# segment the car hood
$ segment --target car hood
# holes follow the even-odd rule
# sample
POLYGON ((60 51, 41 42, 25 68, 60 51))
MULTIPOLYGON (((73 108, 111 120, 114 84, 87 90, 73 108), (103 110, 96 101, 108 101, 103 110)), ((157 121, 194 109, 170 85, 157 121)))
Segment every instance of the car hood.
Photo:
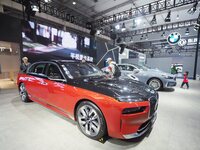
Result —
POLYGON ((88 78, 78 79, 74 80, 72 84, 77 87, 79 87, 85 89, 112 97, 120 101, 143 101, 147 100, 152 96, 157 96, 157 92, 145 84, 141 82, 128 79, 118 78, 108 79, 104 77, 90 77, 92 78, 88 78))
POLYGON ((175 76, 169 73, 164 72, 158 69, 149 69, 145 71, 144 70, 140 71, 148 74, 152 74, 153 75, 162 77, 169 76, 174 78, 175 76))

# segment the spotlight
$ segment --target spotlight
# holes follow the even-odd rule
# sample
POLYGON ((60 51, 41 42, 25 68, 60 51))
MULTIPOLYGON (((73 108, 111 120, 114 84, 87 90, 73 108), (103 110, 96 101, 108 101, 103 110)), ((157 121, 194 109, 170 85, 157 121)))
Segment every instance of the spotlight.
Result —
POLYGON ((53 0, 44 0, 45 3, 49 3, 53 0))
POLYGON ((74 1, 71 3, 74 5, 76 5, 76 2, 74 1))
POLYGON ((32 11, 38 12, 39 10, 40 12, 39 8, 39 4, 40 6, 39 0, 30 0, 30 3, 32 11))
POLYGON ((146 34, 146 40, 148 40, 148 34, 146 34))
POLYGON ((125 23, 122 24, 122 29, 121 30, 122 32, 126 30, 125 23))
POLYGON ((156 15, 154 14, 153 18, 150 23, 152 25, 157 24, 156 15))
POLYGON ((137 26, 137 22, 134 18, 133 20, 133 24, 132 28, 136 28, 137 26))
POLYGON ((119 30, 120 29, 120 25, 118 23, 115 27, 116 30, 119 30))
POLYGON ((38 0, 32 0, 28 1, 22 1, 22 3, 25 7, 25 12, 27 15, 28 20, 30 20, 30 16, 35 16, 36 12, 38 12, 39 11, 40 13, 40 1, 38 0))
POLYGON ((160 35, 163 37, 165 37, 165 31, 160 35))
POLYGON ((102 34, 103 30, 103 28, 102 28, 96 31, 97 36, 98 35, 102 34))
POLYGON ((189 35, 189 28, 186 28, 185 35, 189 35))
POLYGON ((194 5, 193 3, 193 5, 187 12, 190 14, 194 14, 196 10, 198 4, 198 0, 197 3, 196 1, 194 5))
POLYGON ((165 22, 170 22, 171 20, 171 11, 169 11, 166 18, 165 17, 165 22))
POLYGON ((116 22, 116 15, 113 15, 113 21, 116 22))
POLYGON ((35 5, 31 5, 32 12, 33 11, 38 12, 39 10, 39 6, 35 5))

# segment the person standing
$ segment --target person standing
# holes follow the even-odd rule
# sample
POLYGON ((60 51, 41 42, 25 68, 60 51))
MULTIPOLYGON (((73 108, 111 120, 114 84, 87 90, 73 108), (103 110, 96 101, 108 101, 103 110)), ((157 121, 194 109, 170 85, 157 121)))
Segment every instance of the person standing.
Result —
POLYGON ((20 65, 20 69, 22 73, 26 73, 26 72, 28 68, 28 66, 29 68, 31 64, 28 62, 28 58, 27 57, 23 57, 22 59, 23 63, 20 65))
POLYGON ((108 65, 109 74, 114 77, 120 77, 121 76, 121 72, 118 67, 116 63, 116 62, 113 61, 112 58, 107 58, 106 63, 107 61, 108 65))
POLYGON ((189 85, 188 76, 189 72, 187 70, 184 74, 183 83, 182 81, 181 87, 182 89, 185 84, 186 84, 187 88, 188 89, 189 89, 189 85))

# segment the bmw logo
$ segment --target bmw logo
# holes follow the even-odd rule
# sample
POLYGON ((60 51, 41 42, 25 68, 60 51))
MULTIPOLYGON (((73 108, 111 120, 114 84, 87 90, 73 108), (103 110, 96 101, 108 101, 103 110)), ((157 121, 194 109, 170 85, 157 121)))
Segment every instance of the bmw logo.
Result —
POLYGON ((181 37, 180 33, 176 32, 174 32, 170 34, 167 38, 168 43, 172 45, 175 45, 176 44, 180 41, 181 37))

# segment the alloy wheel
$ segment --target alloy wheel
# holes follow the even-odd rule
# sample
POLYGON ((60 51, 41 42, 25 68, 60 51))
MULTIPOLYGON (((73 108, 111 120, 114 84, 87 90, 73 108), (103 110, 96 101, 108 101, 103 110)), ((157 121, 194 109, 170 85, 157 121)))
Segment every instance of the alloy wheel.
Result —
POLYGON ((149 87, 150 85, 153 89, 154 87, 154 90, 159 90, 161 88, 161 84, 159 80, 155 79, 152 79, 149 83, 149 87))
POLYGON ((20 85, 20 94, 22 101, 26 101, 27 95, 25 87, 23 83, 20 85))
POLYGON ((77 119, 79 124, 82 131, 82 132, 91 137, 94 137, 98 135, 100 131, 101 124, 100 122, 100 118, 96 110, 89 105, 83 105, 78 111, 77 115, 77 119))

